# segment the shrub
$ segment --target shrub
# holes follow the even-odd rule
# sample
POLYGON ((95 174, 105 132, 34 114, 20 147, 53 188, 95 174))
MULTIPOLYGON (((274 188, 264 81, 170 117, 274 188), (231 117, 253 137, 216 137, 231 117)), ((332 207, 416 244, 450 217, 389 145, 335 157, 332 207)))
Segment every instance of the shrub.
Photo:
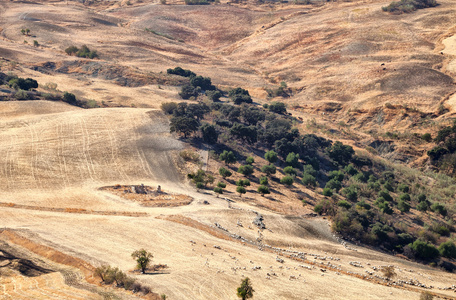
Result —
POLYGON ((264 185, 260 185, 258 188, 258 193, 260 193, 263 197, 265 194, 269 194, 270 192, 268 187, 264 185))
POLYGON ((298 167, 299 165, 299 155, 294 153, 295 152, 292 152, 288 154, 286 158, 286 163, 290 166, 294 167, 298 167))
POLYGON ((206 123, 200 127, 200 128, 204 142, 208 143, 209 144, 216 144, 218 139, 218 133, 214 125, 206 123))
POLYGON ((74 94, 68 92, 64 92, 63 97, 63 101, 72 105, 76 105, 77 103, 77 102, 76 98, 74 94))
POLYGON ((261 177, 259 183, 260 181, 260 185, 264 185, 264 186, 268 185, 268 178, 266 176, 262 176, 264 177, 261 177))
POLYGON ((253 165, 254 161, 255 162, 253 157, 251 156, 250 156, 246 158, 246 164, 251 165, 253 165))
POLYGON ((424 141, 429 142, 433 141, 432 140, 432 137, 430 133, 424 133, 421 137, 424 141))
POLYGON ((309 174, 315 177, 316 175, 317 177, 317 172, 312 165, 307 164, 303 166, 303 173, 308 174, 309 174))
POLYGON ((388 6, 382 7, 383 11, 392 13, 396 14, 409 13, 414 11, 418 9, 421 9, 430 7, 434 7, 438 5, 436 1, 434 0, 402 0, 395 2, 391 2, 388 6))
POLYGON ((399 198, 400 200, 405 201, 410 201, 411 199, 410 195, 407 193, 403 193, 405 194, 401 194, 399 198))
POLYGON ((283 170, 285 174, 292 175, 296 175, 297 173, 295 169, 292 166, 288 166, 283 169, 283 170))
POLYGON ((236 158, 233 152, 231 151, 224 150, 220 155, 219 158, 220 160, 225 162, 225 164, 232 164, 236 162, 236 158))
POLYGON ((352 201, 356 201, 358 197, 358 194, 355 188, 351 186, 350 187, 344 188, 342 191, 342 192, 346 197, 348 200, 352 201))
POLYGON ((421 291, 420 298, 419 300, 433 300, 434 298, 434 297, 430 292, 426 291, 422 292, 421 291))
POLYGON ((276 173, 276 167, 274 165, 270 164, 268 165, 266 165, 261 168, 261 171, 267 175, 268 176, 269 176, 276 173))
POLYGON ((326 186, 323 190, 322 194, 325 196, 330 197, 334 194, 333 193, 331 189, 330 188, 326 188, 326 186))
POLYGON ((388 202, 383 202, 378 205, 381 212, 387 214, 391 215, 393 212, 392 208, 390 207, 388 202))
POLYGON ((346 208, 347 210, 351 208, 351 204, 349 203, 345 200, 340 200, 337 205, 341 207, 346 208))
POLYGON ((179 153, 179 155, 186 161, 199 162, 200 158, 200 155, 196 152, 192 150, 184 150, 179 153))
POLYGON ((355 181, 362 182, 367 182, 368 178, 363 172, 359 172, 352 177, 355 181))
POLYGON ((253 174, 254 171, 253 166, 249 165, 243 165, 238 168, 238 172, 246 176, 248 176, 252 174, 253 174))
POLYGON ((417 206, 416 205, 417 210, 424 212, 426 212, 427 211, 429 207, 427 202, 425 201, 421 202, 419 202, 417 206))
POLYGON ((371 208, 371 207, 367 202, 366 204, 365 200, 363 200, 359 201, 356 205, 358 208, 367 209, 365 210, 370 210, 371 208))
POLYGON ((335 179, 333 180, 341 182, 343 181, 345 176, 342 171, 333 171, 329 172, 329 176, 328 174, 329 179, 335 179))
POLYGON ((394 191, 394 189, 391 182, 388 180, 384 183, 383 187, 385 190, 393 192, 391 191, 394 191))
POLYGON ((240 194, 240 198, 241 197, 243 196, 241 195, 246 193, 246 189, 242 186, 237 186, 236 191, 236 192, 240 194))
POLYGON ((417 201, 420 202, 424 202, 428 199, 427 198, 425 194, 419 194, 417 197, 417 201))
POLYGON ((348 145, 345 145, 339 141, 336 141, 328 150, 328 154, 330 158, 341 165, 346 165, 352 158, 354 154, 354 151, 352 147, 348 145))
POLYGON ((218 182, 217 185, 217 187, 222 188, 226 188, 226 183, 222 182, 218 182))
POLYGON ((384 199, 388 202, 392 202, 393 200, 393 199, 390 194, 385 190, 383 190, 378 193, 378 197, 380 197, 384 199))
POLYGON ((220 100, 221 96, 222 98, 222 93, 220 91, 216 90, 210 90, 206 91, 206 96, 211 100, 215 102, 221 101, 220 100))
POLYGON ((409 187, 408 185, 404 184, 399 184, 397 188, 398 191, 401 192, 405 193, 409 193, 410 188, 409 187))
POLYGON ((433 245, 419 239, 410 244, 409 243, 410 248, 415 252, 416 257, 426 260, 431 260, 437 258, 439 255, 439 250, 433 245))
POLYGON ((442 215, 442 216, 446 216, 447 215, 447 211, 446 207, 439 203, 436 202, 431 205, 431 210, 434 212, 436 212, 442 215))
POLYGON ((440 245, 438 249, 440 253, 440 255, 451 259, 455 259, 456 257, 456 245, 451 241, 447 241, 441 244, 440 245))
POLYGON ((161 104, 161 109, 164 113, 169 115, 173 114, 174 110, 177 109, 177 103, 175 102, 165 102, 161 104))
POLYGON ((330 215, 334 215, 334 214, 336 210, 335 209, 329 200, 325 199, 323 199, 314 207, 314 211, 320 215, 325 214, 330 215))
POLYGON ((20 100, 28 100, 30 97, 26 90, 19 89, 14 95, 15 99, 20 100))
POLYGON ((280 182, 283 184, 290 186, 293 184, 294 180, 295 179, 291 176, 286 176, 282 178, 281 178, 280 182))
POLYGON ((279 114, 286 114, 287 110, 286 111, 286 106, 284 103, 280 102, 271 102, 268 106, 269 111, 279 114))
POLYGON ((79 49, 75 46, 71 46, 65 49, 66 54, 71 55, 75 55, 78 51, 79 49))
POLYGON ((248 91, 239 87, 229 91, 229 96, 235 104, 239 105, 243 103, 251 103, 253 102, 251 96, 250 96, 248 91))
POLYGON ((227 169, 223 167, 219 168, 219 173, 224 179, 231 176, 232 175, 231 171, 230 171, 227 169))
POLYGON ((342 187, 342 186, 341 182, 338 181, 334 179, 329 180, 326 184, 325 187, 326 188, 328 188, 332 190, 339 191, 342 187))
POLYGON ((212 85, 211 80, 209 77, 198 76, 194 76, 190 78, 190 83, 193 87, 197 88, 198 87, 202 90, 215 90, 215 87, 212 85))
POLYGON ((305 186, 310 187, 315 187, 317 184, 316 179, 315 177, 307 173, 303 175, 302 182, 305 186))
POLYGON ((357 174, 358 172, 358 171, 354 166, 353 164, 348 164, 350 165, 347 165, 344 169, 345 172, 352 176, 357 174))
POLYGON ((278 158, 278 156, 276 152, 272 150, 266 152, 264 157, 268 162, 272 164, 276 162, 278 158))
POLYGON ((180 67, 176 67, 173 69, 167 69, 167 73, 169 74, 180 75, 178 76, 189 77, 195 76, 197 75, 193 72, 189 70, 183 69, 180 67))
POLYGON ((195 87, 189 84, 185 84, 187 85, 182 86, 180 93, 179 91, 179 96, 183 99, 189 99, 192 97, 198 97, 199 94, 201 90, 199 87, 195 87))
POLYGON ((239 186, 245 187, 246 186, 250 186, 250 181, 247 179, 238 179, 240 180, 236 181, 236 185, 239 186))
POLYGON ((217 194, 217 197, 219 194, 223 194, 223 188, 219 187, 214 187, 213 191, 217 194))
POLYGON ((409 203, 401 199, 401 201, 400 199, 397 205, 397 207, 401 212, 405 213, 403 212, 407 212, 409 211, 411 206, 410 205, 409 203))

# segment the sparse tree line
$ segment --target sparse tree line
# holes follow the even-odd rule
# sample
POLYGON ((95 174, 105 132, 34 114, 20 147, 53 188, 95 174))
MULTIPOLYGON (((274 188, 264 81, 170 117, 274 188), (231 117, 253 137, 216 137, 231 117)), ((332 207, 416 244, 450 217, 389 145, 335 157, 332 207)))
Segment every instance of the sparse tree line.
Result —
MULTIPOLYGON (((247 190, 252 183, 258 184, 257 192, 262 195, 271 193, 269 180, 279 183, 285 188, 297 185, 321 191, 322 199, 314 204, 315 213, 332 217, 334 230, 347 238, 358 240, 390 252, 401 253, 411 258, 430 262, 450 270, 455 267, 450 261, 456 257, 456 248, 451 236, 455 230, 452 219, 453 211, 441 202, 451 199, 441 193, 436 193, 417 176, 410 176, 379 160, 357 155, 351 146, 331 141, 313 134, 303 134, 293 126, 297 121, 288 114, 283 103, 274 101, 262 106, 254 105, 248 92, 240 87, 227 92, 215 89, 210 78, 205 78, 207 90, 191 85, 197 92, 192 99, 200 102, 191 104, 170 102, 162 104, 163 111, 170 115, 171 131, 183 134, 186 138, 200 139, 212 147, 213 157, 224 163, 225 167, 219 168, 219 174, 210 174, 201 170, 189 175, 189 179, 201 190, 217 182, 213 189, 216 194, 223 194, 227 184, 235 184, 239 196, 255 190, 247 190), (262 151, 267 164, 259 165, 252 156, 247 156, 242 153, 257 153, 262 151), (427 218, 428 222, 416 221, 418 229, 403 224, 405 219, 416 219, 415 214, 421 214, 418 219, 427 218), (228 182, 234 171, 243 175, 244 179, 228 182), (228 96, 229 101, 219 102, 224 95, 228 96), (221 96, 211 97, 215 91, 221 96), (253 176, 260 171, 261 177, 253 176), (275 173, 280 173, 280 179, 276 177, 275 173), (217 181, 218 175, 224 180, 217 181)), ((431 150, 429 156, 441 158, 456 151, 452 145, 456 130, 456 125, 442 130, 435 140, 441 147, 431 150)), ((196 74, 188 70, 177 68, 167 70, 171 74, 196 78, 196 74)))
POLYGON ((7 100, 41 100, 41 99, 53 101, 62 101, 72 105, 84 108, 93 108, 98 107, 98 103, 94 100, 77 99, 77 98, 74 94, 67 92, 62 92, 57 90, 57 84, 53 83, 49 83, 41 87, 49 92, 41 92, 36 90, 39 86, 38 82, 31 78, 22 78, 12 74, 5 74, 0 72, 0 85, 5 85, 14 90, 11 99, 4 99, 7 100))

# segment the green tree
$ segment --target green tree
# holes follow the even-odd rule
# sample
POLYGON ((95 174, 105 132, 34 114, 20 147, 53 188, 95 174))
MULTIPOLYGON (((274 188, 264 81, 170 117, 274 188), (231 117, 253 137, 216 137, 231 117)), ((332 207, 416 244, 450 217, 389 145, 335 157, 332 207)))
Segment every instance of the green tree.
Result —
POLYGON ((243 103, 252 103, 252 99, 248 91, 239 87, 229 91, 229 96, 235 104, 239 105, 243 103))
POLYGON ((286 112, 286 105, 284 103, 280 102, 271 102, 268 106, 269 111, 279 114, 285 114, 286 112))
POLYGON ((169 115, 173 114, 174 110, 177 109, 177 103, 175 102, 165 102, 161 104, 161 109, 164 113, 169 115))
POLYGON ((269 188, 268 187, 264 185, 260 185, 257 190, 259 194, 260 193, 263 197, 266 194, 270 194, 269 188))
POLYGON ((397 207, 401 212, 405 213, 403 212, 407 212, 409 211, 411 207, 409 203, 401 199, 401 201, 400 199, 397 205, 397 207))
POLYGON ((288 166, 284 168, 283 171, 285 174, 292 175, 296 175, 297 173, 295 169, 291 166, 288 166))
POLYGON ((218 198, 220 194, 223 194, 223 189, 220 187, 214 187, 213 191, 214 189, 214 191, 217 195, 218 198))
POLYGON ((183 86, 182 87, 180 93, 179 91, 179 96, 183 99, 189 99, 192 97, 198 97, 199 94, 201 90, 199 87, 195 87, 191 85, 187 84, 183 86))
POLYGON ((253 289, 249 278, 247 277, 243 280, 242 281, 240 287, 237 288, 237 296, 243 300, 250 298, 254 297, 253 296, 254 289, 253 289))
POLYGON ((264 186, 268 185, 268 178, 265 176, 264 176, 260 178, 260 185, 264 185, 264 186))
POLYGON ((333 193, 331 189, 330 188, 326 188, 326 186, 323 190, 322 194, 325 196, 330 197, 334 194, 333 193))
POLYGON ((347 164, 352 158, 354 154, 354 151, 352 147, 348 145, 345 145, 339 141, 337 141, 329 148, 328 153, 329 157, 338 163, 343 166, 347 164))
POLYGON ((243 196, 241 195, 246 193, 246 189, 242 186, 237 186, 236 190, 237 194, 238 192, 241 198, 243 196))
POLYGON ((283 176, 285 177, 281 178, 280 182, 283 184, 290 186, 293 184, 294 180, 292 176, 283 176))
POLYGON ((251 165, 253 165, 254 161, 255 162, 253 157, 251 156, 250 156, 246 158, 246 164, 251 165))
POLYGON ((438 249, 441 255, 448 258, 455 259, 456 257, 456 246, 453 242, 448 240, 448 241, 441 243, 438 249))
POLYGON ((239 186, 245 187, 246 186, 250 186, 250 181, 247 179, 238 179, 240 180, 236 181, 236 185, 239 186))
POLYGON ((225 162, 226 165, 235 163, 236 162, 236 158, 233 152, 231 151, 224 150, 220 155, 219 158, 220 160, 225 162))
POLYGON ((146 269, 150 263, 153 257, 152 253, 149 252, 144 249, 140 249, 135 251, 131 254, 132 258, 136 260, 137 264, 137 267, 141 269, 142 273, 144 274, 146 269))
POLYGON ((277 153, 275 151, 271 150, 265 153, 265 156, 264 156, 267 161, 271 164, 275 163, 277 161, 278 157, 277 153))
POLYGON ((422 240, 418 239, 411 244, 409 244, 410 248, 415 251, 415 255, 419 258, 427 260, 430 259, 434 259, 438 257, 440 253, 438 249, 433 245, 426 242, 422 240))
POLYGON ((217 187, 222 188, 226 188, 226 183, 222 182, 218 182, 217 185, 217 187))
POLYGON ((270 165, 266 165, 261 168, 261 171, 267 175, 268 176, 269 176, 276 173, 276 167, 272 164, 268 164, 270 165))
POLYGON ((228 176, 229 178, 232 174, 231 171, 230 171, 227 169, 223 167, 222 167, 220 168, 219 169, 219 173, 225 180, 228 176))
POLYGON ((298 167, 299 165, 299 155, 293 152, 292 152, 287 155, 286 160, 287 165, 294 167, 298 167))
POLYGON ((317 185, 316 178, 310 174, 305 173, 304 175, 303 173, 302 182, 303 184, 308 187, 315 187, 317 185))
POLYGON ((211 144, 215 144, 217 143, 218 135, 217 131, 214 125, 205 123, 200 127, 202 134, 203 139, 206 143, 211 144))
POLYGON ((248 176, 252 174, 253 174, 254 171, 253 166, 249 165, 242 165, 238 168, 238 172, 246 176, 248 176))
POLYGON ((198 125, 199 125, 197 120, 191 117, 186 116, 182 116, 180 117, 172 117, 170 121, 170 132, 177 132, 183 134, 184 134, 185 139, 186 138, 190 135, 198 130, 198 125))
POLYGON ((75 95, 71 93, 67 92, 65 92, 63 96, 63 101, 68 103, 72 105, 78 104, 77 103, 77 101, 75 95))

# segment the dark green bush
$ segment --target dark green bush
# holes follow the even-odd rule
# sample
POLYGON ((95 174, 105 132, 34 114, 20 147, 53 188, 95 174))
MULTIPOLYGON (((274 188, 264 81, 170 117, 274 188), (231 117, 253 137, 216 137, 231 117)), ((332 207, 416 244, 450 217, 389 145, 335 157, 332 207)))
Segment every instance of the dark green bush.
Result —
POLYGON ((334 179, 329 180, 326 184, 325 187, 326 188, 328 188, 332 190, 339 191, 342 187, 342 186, 341 182, 338 181, 334 179))
POLYGON ((266 165, 261 168, 261 171, 267 175, 268 176, 269 176, 276 173, 276 167, 274 165, 270 164, 268 165, 266 165))
POLYGON ((302 178, 302 182, 305 186, 310 187, 315 187, 317 185, 316 178, 313 176, 309 174, 305 173, 302 178))
POLYGON ((322 193, 324 196, 331 197, 333 194, 332 190, 329 188, 325 188, 327 187, 323 188, 323 192, 322 193))
POLYGON ((440 255, 451 259, 455 259, 456 257, 456 245, 451 241, 447 241, 441 244, 440 245, 438 249, 440 253, 440 255))
POLYGON ((290 186, 293 184, 294 180, 295 179, 291 176, 283 176, 285 177, 281 178, 280 182, 283 184, 290 186))
POLYGON ((238 172, 246 176, 248 176, 252 174, 253 174, 254 171, 253 166, 249 165, 242 165, 238 168, 238 172))
POLYGON ((173 69, 167 69, 167 73, 169 74, 180 75, 178 76, 189 77, 195 76, 197 75, 193 72, 189 70, 183 69, 180 67, 176 67, 173 69))
POLYGON ((426 260, 431 260, 437 258, 439 255, 439 250, 433 245, 426 242, 422 240, 418 239, 411 244, 409 244, 410 248, 415 252, 415 256, 418 258, 426 260))

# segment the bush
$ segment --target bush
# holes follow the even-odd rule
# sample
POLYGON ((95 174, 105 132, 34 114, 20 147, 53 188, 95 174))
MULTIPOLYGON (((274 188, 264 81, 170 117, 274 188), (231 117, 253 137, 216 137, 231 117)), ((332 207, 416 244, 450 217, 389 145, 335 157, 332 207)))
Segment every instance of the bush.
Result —
POLYGON ((215 90, 215 87, 212 85, 211 80, 209 77, 198 76, 194 76, 190 78, 190 83, 193 87, 197 88, 198 87, 202 90, 215 90))
POLYGON ((246 186, 250 186, 250 181, 247 179, 238 179, 240 180, 236 181, 236 185, 239 186, 245 187, 246 186))
POLYGON ((175 102, 165 102, 161 104, 161 109, 164 113, 169 115, 173 114, 174 110, 177 109, 177 103, 175 102))
POLYGON ((190 77, 195 76, 197 75, 193 72, 189 70, 183 69, 180 67, 176 67, 173 69, 167 69, 167 73, 185 77, 190 77))
POLYGON ((251 165, 253 165, 254 161, 255 162, 253 157, 251 156, 250 156, 246 158, 246 164, 251 165))
POLYGON ((292 152, 287 155, 286 160, 287 165, 294 167, 298 167, 299 165, 299 155, 294 153, 295 152, 292 152))
POLYGON ((72 105, 76 105, 77 104, 77 100, 74 94, 68 92, 64 92, 63 97, 63 101, 67 103, 72 105))
POLYGON ((336 210, 335 209, 329 200, 325 199, 323 199, 314 207, 314 211, 320 215, 325 214, 330 215, 334 215, 334 214, 336 210))
POLYGON ((451 241, 447 241, 441 244, 440 245, 438 249, 440 253, 440 255, 451 259, 455 259, 456 257, 456 245, 451 241))
POLYGON ((429 207, 427 202, 425 201, 421 202, 420 201, 416 207, 416 209, 420 211, 425 212, 427 211, 429 207))
POLYGON ((421 137, 424 141, 429 142, 433 141, 432 140, 432 137, 430 133, 424 133, 421 137))
POLYGON ((446 216, 447 215, 447 211, 446 207, 439 203, 436 203, 436 202, 431 205, 431 210, 434 212, 436 212, 442 215, 442 216, 446 216))
POLYGON ((270 164, 268 165, 266 165, 261 168, 261 171, 267 175, 268 176, 269 176, 276 173, 276 167, 274 165, 270 164))
POLYGON ((287 113, 286 106, 284 103, 280 102, 271 102, 268 106, 269 111, 273 112, 274 113, 281 114, 285 114, 287 113))
POLYGON ((383 11, 392 13, 396 14, 409 13, 414 11, 418 9, 421 9, 430 7, 434 7, 438 5, 436 1, 434 0, 402 0, 395 2, 391 2, 388 6, 382 7, 383 11))
POLYGON ((216 90, 210 90, 206 91, 206 96, 211 100, 215 102, 221 101, 220 100, 221 96, 222 98, 222 93, 220 91, 216 90))
POLYGON ((281 178, 280 182, 283 184, 290 186, 293 184, 294 180, 295 179, 291 176, 286 176, 282 178, 281 178))
POLYGON ((30 99, 30 97, 28 93, 27 92, 27 91, 21 89, 17 91, 14 95, 15 99, 20 100, 26 100, 30 99))
POLYGON ((342 191, 342 192, 346 197, 348 200, 352 201, 356 201, 358 198, 358 194, 355 188, 351 186, 350 187, 344 188, 342 191))
POLYGON ((292 175, 296 175, 297 173, 295 169, 292 166, 288 166, 283 169, 283 170, 285 174, 292 175))
POLYGON ((341 182, 343 181, 345 176, 342 171, 333 171, 329 172, 329 176, 328 174, 329 179, 335 179, 333 180, 341 182))
POLYGON ((317 176, 317 172, 312 165, 307 164, 303 166, 303 173, 308 174, 309 174, 315 177, 317 176))
POLYGON ((358 208, 367 209, 365 210, 370 210, 371 208, 371 206, 363 200, 359 201, 356 205, 358 208))
POLYGON ((246 176, 248 176, 252 174, 253 174, 254 171, 253 166, 249 165, 243 165, 238 168, 238 172, 246 176))
POLYGON ((315 187, 317 184, 316 179, 315 177, 307 173, 303 175, 302 182, 305 186, 310 187, 315 187))
POLYGON ((201 90, 199 87, 195 87, 189 84, 185 84, 187 85, 182 86, 180 93, 179 91, 179 96, 183 99, 189 99, 192 97, 198 97, 199 94, 201 90))
POLYGON ((200 159, 200 155, 196 152, 192 150, 184 150, 179 153, 180 157, 181 157, 186 161, 199 162, 200 159))
POLYGON ((339 164, 343 166, 347 164, 352 158, 354 154, 354 150, 351 146, 342 144, 340 141, 337 141, 329 148, 328 153, 329 157, 333 160, 339 164))
POLYGON ((325 196, 330 197, 334 194, 333 193, 331 189, 330 188, 326 188, 326 186, 323 190, 322 194, 325 196))
POLYGON ((222 188, 226 188, 226 183, 222 182, 218 182, 217 185, 217 187, 222 188))
POLYGON ((219 187, 214 187, 214 190, 213 190, 217 195, 222 194, 223 194, 223 188, 219 187))
POLYGON ((242 186, 238 186, 236 189, 236 192, 240 194, 241 197, 243 193, 244 194, 246 193, 246 189, 242 186))
POLYGON ((236 162, 236 158, 233 152, 231 151, 224 150, 220 155, 219 158, 220 160, 225 162, 225 164, 232 164, 236 162))
POLYGON ((410 244, 409 243, 410 248, 415 252, 415 256, 418 258, 426 260, 431 260, 437 258, 440 254, 438 249, 433 245, 419 239, 410 244))
POLYGON ((353 164, 348 164, 350 165, 347 165, 344 169, 345 172, 352 176, 356 175, 358 172, 358 171, 354 166, 353 164))
POLYGON ((401 192, 405 193, 409 193, 410 188, 409 187, 408 185, 404 184, 399 184, 397 188, 398 191, 401 192))
POLYGON ((235 104, 239 105, 243 103, 251 103, 253 102, 251 96, 250 96, 248 91, 239 87, 229 91, 229 96, 235 104))
POLYGON ((218 133, 214 125, 206 123, 200 127, 200 128, 204 142, 208 143, 209 144, 216 144, 218 139, 218 133))
POLYGON ((347 209, 347 210, 351 208, 351 204, 349 203, 345 200, 341 200, 338 202, 338 206, 342 207, 347 209))
POLYGON ((326 184, 325 187, 326 188, 328 188, 332 190, 339 191, 342 187, 342 186, 341 182, 338 181, 334 179, 329 180, 326 184))
POLYGON ((98 57, 97 51, 91 51, 86 45, 82 45, 80 50, 76 46, 71 46, 65 49, 65 52, 69 55, 75 55, 79 57, 94 59, 94 58, 98 57))
POLYGON ((230 171, 227 169, 223 167, 219 168, 219 173, 224 179, 231 176, 232 175, 231 171, 230 171))
POLYGON ((380 197, 384 199, 388 202, 392 202, 393 200, 393 199, 390 194, 385 190, 383 190, 378 193, 378 197, 380 197))
POLYGON ((264 185, 260 185, 258 188, 258 193, 260 193, 263 197, 265 194, 269 194, 270 192, 268 187, 264 185))
POLYGON ((268 185, 268 178, 264 176, 260 178, 260 185, 264 185, 264 186, 268 185))
POLYGON ((276 152, 272 150, 266 152, 264 157, 268 162, 272 164, 276 162, 278 158, 278 156, 276 152))
POLYGON ((401 201, 400 199, 397 205, 397 207, 401 212, 405 213, 403 212, 407 212, 409 211, 411 206, 410 205, 409 203, 401 199, 401 201))

